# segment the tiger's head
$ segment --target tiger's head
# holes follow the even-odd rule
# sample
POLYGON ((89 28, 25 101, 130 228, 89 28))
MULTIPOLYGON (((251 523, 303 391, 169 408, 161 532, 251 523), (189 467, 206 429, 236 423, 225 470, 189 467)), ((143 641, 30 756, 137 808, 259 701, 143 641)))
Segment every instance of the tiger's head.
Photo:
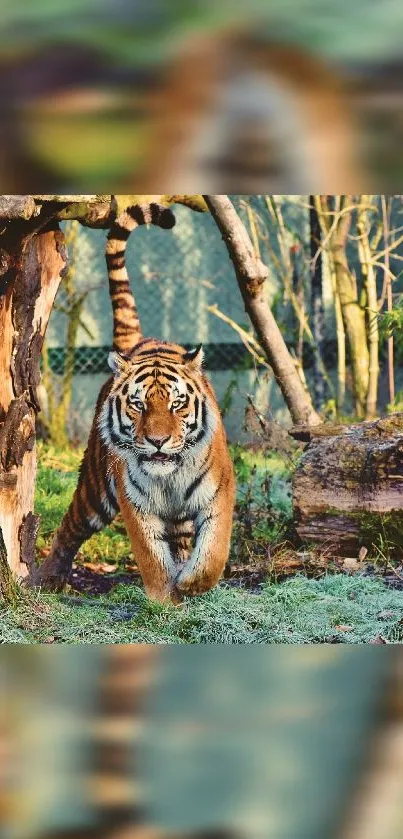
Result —
POLYGON ((100 426, 103 439, 125 459, 135 454, 143 470, 155 475, 165 475, 174 471, 184 460, 187 453, 196 452, 197 448, 208 442, 214 423, 214 418, 205 385, 202 369, 203 352, 200 346, 188 351, 178 345, 150 340, 144 340, 138 344, 129 357, 125 358, 116 352, 110 353, 109 364, 114 374, 112 386, 101 413, 100 426))

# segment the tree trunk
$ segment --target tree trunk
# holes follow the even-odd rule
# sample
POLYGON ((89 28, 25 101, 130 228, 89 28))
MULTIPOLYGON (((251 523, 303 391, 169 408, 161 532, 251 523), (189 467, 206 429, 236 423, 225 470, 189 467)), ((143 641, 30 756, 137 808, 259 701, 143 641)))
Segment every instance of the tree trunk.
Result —
POLYGON ((336 286, 339 298, 343 320, 350 350, 355 404, 355 409, 357 416, 364 416, 369 379, 369 356, 366 331, 365 310, 360 303, 356 279, 350 270, 346 252, 347 238, 350 227, 352 214, 352 196, 347 195, 342 197, 340 205, 340 214, 330 236, 330 247, 334 264, 336 286))
POLYGON ((323 404, 325 396, 325 382, 319 360, 323 360, 324 348, 324 334, 325 330, 323 296, 322 270, 321 227, 315 203, 315 196, 311 194, 309 211, 310 225, 310 246, 311 268, 311 311, 313 336, 318 352, 313 356, 314 395, 315 407, 320 409, 323 404))
POLYGON ((256 331, 260 343, 264 350, 294 422, 299 424, 318 425, 321 421, 312 404, 310 394, 304 386, 278 326, 268 305, 263 292, 263 286, 268 274, 268 269, 256 256, 248 234, 229 198, 225 195, 215 196, 204 195, 204 198, 221 233, 234 267, 238 283, 247 312, 256 331))
POLYGON ((367 298, 367 323, 369 360, 368 381, 368 387, 366 401, 366 419, 374 419, 377 414, 378 384, 379 374, 379 343, 378 310, 376 275, 369 238, 371 223, 369 216, 372 195, 361 195, 357 216, 358 250, 361 265, 361 269, 367 298))
POLYGON ((33 514, 34 491, 36 467, 35 438, 35 422, 39 408, 37 388, 40 379, 39 364, 43 339, 66 259, 62 233, 57 229, 36 233, 17 220, 8 225, 0 240, 1 253, 0 302, 0 521, 8 563, 16 577, 25 577, 34 558, 34 548, 39 519, 33 514))
POLYGON ((403 551, 403 414, 395 414, 377 421, 348 426, 323 426, 317 429, 295 429, 291 431, 292 437, 309 443, 295 471, 293 482, 293 497, 296 529, 303 541, 323 544, 331 547, 340 554, 355 555, 361 545, 382 547, 380 540, 392 551, 403 551))

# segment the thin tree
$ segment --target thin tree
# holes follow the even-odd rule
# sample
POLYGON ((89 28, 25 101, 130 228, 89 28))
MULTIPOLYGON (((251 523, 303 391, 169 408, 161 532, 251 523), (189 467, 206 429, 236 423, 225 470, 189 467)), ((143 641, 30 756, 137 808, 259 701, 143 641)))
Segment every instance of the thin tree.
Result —
POLYGON ((320 361, 324 355, 325 320, 323 298, 323 275, 321 239, 321 227, 315 203, 315 196, 311 194, 310 199, 309 213, 310 233, 310 254, 311 260, 310 264, 311 292, 311 315, 312 333, 318 351, 313 356, 314 400, 315 406, 318 410, 323 404, 325 397, 325 382, 320 361))
POLYGON ((280 388, 293 420, 297 424, 318 425, 322 421, 313 406, 309 392, 302 382, 294 361, 286 345, 278 325, 264 295, 263 287, 268 275, 268 269, 256 255, 251 241, 246 229, 227 195, 214 196, 205 194, 204 198, 221 233, 233 265, 244 304, 273 373, 276 381, 280 388))

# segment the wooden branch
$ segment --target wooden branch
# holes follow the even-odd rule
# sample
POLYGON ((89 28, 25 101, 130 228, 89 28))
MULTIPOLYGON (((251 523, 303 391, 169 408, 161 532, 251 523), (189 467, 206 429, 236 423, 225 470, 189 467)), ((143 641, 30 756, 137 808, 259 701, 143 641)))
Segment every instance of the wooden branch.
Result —
POLYGON ((15 220, 28 221, 35 218, 47 220, 52 218, 56 221, 77 220, 86 227, 106 229, 110 227, 119 213, 131 204, 141 204, 150 201, 154 201, 168 207, 174 204, 179 203, 196 212, 205 212, 207 208, 202 195, 87 195, 83 194, 69 195, 45 195, 40 194, 21 196, 0 196, 0 218, 10 221, 15 220))
POLYGON ((39 214, 40 210, 37 205, 33 197, 28 195, 0 195, 0 218, 10 220, 23 219, 28 220, 34 216, 39 214))
POLYGON ((42 203, 48 202, 65 204, 66 203, 81 203, 94 204, 106 202, 110 204, 112 196, 110 195, 90 195, 82 194, 65 195, 67 194, 59 195, 51 195, 35 195, 29 196, 37 202, 42 203))
POLYGON ((245 227, 228 197, 224 195, 218 196, 205 195, 204 197, 221 233, 233 265, 246 310, 256 331, 259 340, 289 409, 294 422, 315 425, 322 421, 314 409, 309 393, 304 387, 293 359, 288 350, 276 321, 271 311, 264 293, 263 287, 268 275, 268 269, 255 254, 253 246, 245 227))

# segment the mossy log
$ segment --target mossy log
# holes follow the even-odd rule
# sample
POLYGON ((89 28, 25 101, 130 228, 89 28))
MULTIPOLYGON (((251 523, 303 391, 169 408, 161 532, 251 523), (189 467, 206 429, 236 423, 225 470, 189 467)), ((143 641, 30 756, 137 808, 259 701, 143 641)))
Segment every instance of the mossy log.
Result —
POLYGON ((399 553, 403 553, 403 412, 374 421, 348 426, 320 426, 316 428, 299 427, 291 430, 292 437, 308 443, 293 478, 293 499, 296 531, 304 542, 327 545, 341 555, 355 555, 361 546, 380 545, 382 540, 390 543, 399 553))

